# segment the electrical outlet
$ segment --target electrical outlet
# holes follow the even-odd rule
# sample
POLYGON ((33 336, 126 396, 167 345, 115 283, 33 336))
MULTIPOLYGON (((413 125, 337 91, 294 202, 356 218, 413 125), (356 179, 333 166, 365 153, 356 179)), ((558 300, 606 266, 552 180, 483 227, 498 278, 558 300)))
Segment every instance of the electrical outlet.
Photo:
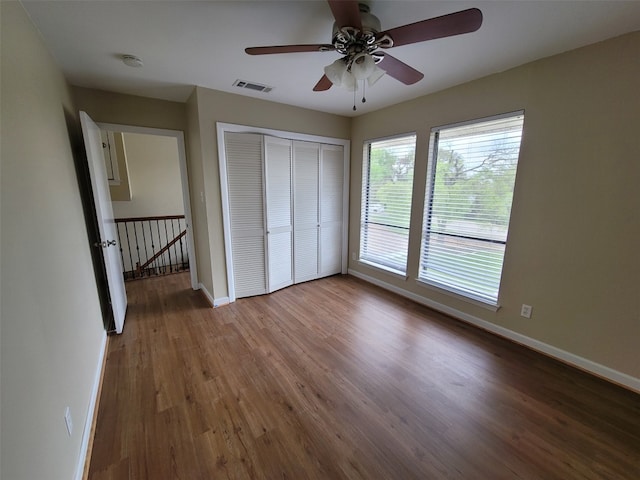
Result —
POLYGON ((522 304, 521 311, 521 316, 525 318, 531 318, 532 312, 532 306, 524 304, 522 304))
POLYGON ((70 408, 67 406, 64 413, 64 418, 68 434, 71 438, 73 429, 73 424, 71 415, 70 408))
POLYGON ((357 260, 357 257, 356 252, 352 252, 352 260, 355 261, 357 260))

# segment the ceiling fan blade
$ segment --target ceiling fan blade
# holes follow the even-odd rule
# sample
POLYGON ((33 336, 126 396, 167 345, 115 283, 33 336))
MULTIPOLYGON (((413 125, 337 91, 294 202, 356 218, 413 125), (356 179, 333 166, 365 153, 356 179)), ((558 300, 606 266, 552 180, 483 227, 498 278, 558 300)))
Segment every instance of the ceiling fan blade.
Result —
POLYGON ((290 45, 272 46, 250 47, 245 49, 246 54, 254 55, 277 54, 286 53, 311 52, 317 52, 332 51, 336 48, 330 44, 305 44, 303 45, 290 45))
POLYGON ((312 91, 325 91, 329 89, 330 89, 333 84, 326 75, 323 75, 323 76, 314 87, 312 91))
POLYGON ((328 0, 328 2, 338 27, 353 27, 362 30, 362 26, 359 6, 358 1, 346 0, 328 0))
POLYGON ((390 76, 407 85, 411 85, 421 80, 424 76, 424 74, 416 70, 410 66, 386 53, 385 52, 384 57, 380 63, 378 63, 378 67, 384 70, 390 76))
POLYGON ((388 30, 377 34, 378 38, 388 34, 393 40, 393 47, 405 45, 435 39, 473 32, 479 29, 482 23, 483 17, 482 13, 477 7, 438 17, 433 18, 410 24, 388 30))

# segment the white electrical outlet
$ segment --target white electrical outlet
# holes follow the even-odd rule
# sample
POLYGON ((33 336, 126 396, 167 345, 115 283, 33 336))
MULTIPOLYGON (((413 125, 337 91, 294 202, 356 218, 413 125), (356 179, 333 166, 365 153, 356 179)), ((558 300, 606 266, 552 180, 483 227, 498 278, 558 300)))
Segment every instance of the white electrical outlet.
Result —
POLYGON ((357 257, 356 252, 352 252, 352 260, 355 261, 357 260, 357 257))
POLYGON ((72 416, 71 418, 70 408, 67 406, 64 413, 64 418, 66 426, 68 433, 69 436, 72 436, 73 427, 72 416))
POLYGON ((531 318, 532 312, 532 306, 524 304, 522 304, 521 311, 521 316, 527 318, 531 318))

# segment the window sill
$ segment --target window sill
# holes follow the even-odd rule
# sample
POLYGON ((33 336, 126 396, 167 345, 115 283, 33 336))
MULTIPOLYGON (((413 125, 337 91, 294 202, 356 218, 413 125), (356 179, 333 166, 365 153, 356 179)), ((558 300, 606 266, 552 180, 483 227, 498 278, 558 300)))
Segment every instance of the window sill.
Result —
POLYGON ((482 301, 447 289, 434 284, 429 283, 424 280, 416 279, 416 283, 420 286, 451 297, 456 299, 485 309, 494 312, 496 312, 502 307, 498 304, 493 304, 482 301))
POLYGON ((406 273, 389 267, 364 260, 359 259, 357 263, 383 272, 404 280, 407 280, 407 277, 406 273))

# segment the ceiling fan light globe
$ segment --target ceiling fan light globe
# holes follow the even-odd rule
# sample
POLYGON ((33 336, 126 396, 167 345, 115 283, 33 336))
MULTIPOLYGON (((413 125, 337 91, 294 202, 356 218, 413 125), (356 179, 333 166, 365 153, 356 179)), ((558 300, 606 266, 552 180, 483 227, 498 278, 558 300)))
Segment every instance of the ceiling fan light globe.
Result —
POLYGON ((342 78, 341 88, 342 87, 349 91, 353 91, 357 90, 357 80, 354 75, 350 72, 346 71, 342 78))
POLYGON ((344 59, 339 59, 324 68, 325 74, 333 84, 339 86, 342 84, 344 75, 347 71, 347 66, 343 60, 344 59))
POLYGON ((367 80, 369 87, 373 86, 376 82, 386 74, 385 70, 382 69, 376 65, 372 73, 368 76, 367 80))
POLYGON ((358 80, 363 80, 368 78, 374 71, 376 67, 375 62, 373 58, 370 54, 364 53, 360 53, 355 56, 351 64, 350 70, 354 77, 358 80))

